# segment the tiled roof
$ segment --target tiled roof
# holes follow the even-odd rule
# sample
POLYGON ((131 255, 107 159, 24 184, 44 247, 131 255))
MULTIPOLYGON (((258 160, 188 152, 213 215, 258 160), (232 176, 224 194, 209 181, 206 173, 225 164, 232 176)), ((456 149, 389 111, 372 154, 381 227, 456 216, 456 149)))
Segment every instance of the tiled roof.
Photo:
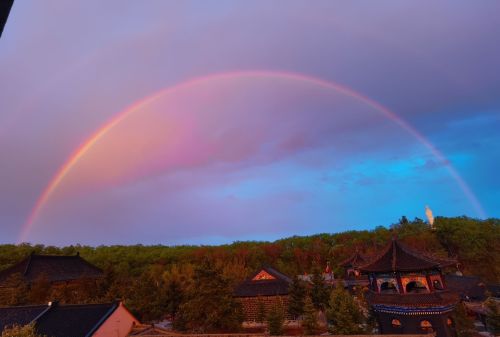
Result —
POLYGON ((450 274, 445 276, 445 281, 447 288, 461 295, 461 297, 467 300, 478 301, 484 301, 487 297, 487 291, 494 297, 500 297, 500 285, 486 284, 478 277, 474 276, 462 276, 450 274))
POLYGON ((31 254, 30 256, 15 265, 0 272, 0 283, 5 282, 9 276, 18 273, 24 276, 28 282, 32 282, 38 278, 46 276, 49 282, 73 280, 84 278, 96 278, 104 276, 102 270, 91 264, 79 256, 79 254, 72 256, 42 255, 31 254))
POLYGON ((264 267, 243 282, 235 288, 234 296, 239 297, 273 296, 280 295, 288 295, 289 287, 292 281, 289 277, 270 267, 264 267), (256 280, 252 279, 262 271, 264 271, 274 277, 274 279, 256 280))
POLYGON ((35 306, 30 306, 8 307, 4 307, 0 308, 0 335, 3 329, 10 326, 15 325, 25 325, 30 323, 34 320, 50 307, 47 305, 39 305, 35 306))
POLYGON ((347 259, 343 261, 339 264, 343 267, 351 267, 349 266, 357 267, 361 265, 365 264, 368 262, 368 258, 360 254, 358 250, 357 249, 353 255, 352 255, 347 259))
POLYGON ((378 273, 401 271, 405 272, 418 271, 445 267, 456 263, 456 261, 436 258, 417 252, 403 244, 398 239, 393 239, 386 247, 379 256, 374 258, 373 261, 359 267, 360 270, 366 272, 380 272, 378 273))
POLYGON ((444 306, 455 304, 458 302, 458 295, 449 291, 445 291, 428 293, 390 294, 383 294, 370 291, 367 296, 369 303, 373 305, 375 304, 394 305, 409 307, 421 307, 444 306))
POLYGON ((0 36, 1 36, 5 25, 9 15, 14 0, 2 0, 4 1, 0 1, 0 36))
POLYGON ((54 305, 36 321, 36 329, 39 334, 55 337, 80 337, 91 336, 110 315, 115 311, 119 304, 118 301, 114 303, 101 304, 69 305, 54 305))
POLYGON ((0 335, 5 327, 13 325, 25 325, 34 322, 37 333, 48 336, 55 337, 80 337, 91 336, 121 304, 119 302, 100 304, 60 305, 56 302, 52 302, 47 305, 14 307, 8 307, 0 308, 0 335))

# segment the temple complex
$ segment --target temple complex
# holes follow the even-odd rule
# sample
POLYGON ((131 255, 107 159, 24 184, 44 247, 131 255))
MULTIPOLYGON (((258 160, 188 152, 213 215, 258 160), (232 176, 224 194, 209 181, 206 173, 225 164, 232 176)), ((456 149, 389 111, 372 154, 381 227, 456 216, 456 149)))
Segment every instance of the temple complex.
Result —
POLYGON ((452 313, 458 301, 458 296, 447 289, 442 272, 443 268, 454 265, 457 261, 434 258, 415 251, 406 246, 397 239, 393 239, 379 255, 366 264, 359 266, 359 272, 368 275, 370 291, 367 296, 368 301, 375 313, 381 334, 415 334, 433 332, 439 337, 449 337, 454 336, 452 313))

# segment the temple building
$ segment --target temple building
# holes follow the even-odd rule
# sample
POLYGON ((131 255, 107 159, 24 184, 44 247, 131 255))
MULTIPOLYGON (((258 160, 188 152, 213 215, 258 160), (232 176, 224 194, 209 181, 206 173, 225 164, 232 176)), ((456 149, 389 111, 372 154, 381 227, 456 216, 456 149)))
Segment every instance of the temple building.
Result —
POLYGON ((256 322, 259 320, 259 311, 264 310, 266 314, 273 306, 279 306, 286 309, 288 306, 288 298, 289 288, 292 280, 287 276, 270 267, 264 267, 255 273, 240 284, 235 288, 234 296, 242 305, 245 317, 244 321, 247 323, 256 322))
POLYGON ((415 334, 433 332, 439 337, 449 337, 454 336, 452 313, 458 301, 458 296, 447 289, 442 272, 443 268, 457 264, 455 260, 446 260, 434 258, 415 251, 406 246, 396 239, 393 239, 380 254, 370 262, 359 267, 360 272, 368 275, 370 288, 367 299, 375 314, 382 334, 415 334))
POLYGON ((95 282, 104 276, 103 271, 80 257, 79 253, 71 256, 39 255, 33 253, 26 258, 14 265, 0 272, 0 301, 12 291, 13 284, 12 279, 20 279, 24 281, 28 287, 38 281, 48 282, 53 289, 59 286, 70 286, 91 283, 95 282))
POLYGON ((41 335, 55 337, 107 337, 111 336, 122 337, 126 337, 134 326, 138 325, 139 322, 122 303, 117 301, 112 303, 96 304, 63 305, 56 302, 50 302, 44 305, 0 307, 0 336, 5 329, 15 325, 22 326, 28 324, 33 324, 37 333, 41 335))
POLYGON ((352 255, 347 259, 341 262, 340 265, 344 269, 345 273, 344 277, 346 280, 349 279, 353 279, 360 278, 361 274, 359 270, 359 266, 366 264, 368 260, 365 256, 361 255, 357 249, 353 255, 352 255))

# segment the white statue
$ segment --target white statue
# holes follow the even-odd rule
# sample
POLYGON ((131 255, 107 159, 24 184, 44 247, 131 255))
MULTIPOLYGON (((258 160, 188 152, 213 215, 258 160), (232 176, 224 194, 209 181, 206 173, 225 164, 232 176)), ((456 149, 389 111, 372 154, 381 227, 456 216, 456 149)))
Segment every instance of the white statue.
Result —
POLYGON ((426 206, 425 209, 425 213, 428 220, 429 224, 432 229, 434 229, 434 219, 432 210, 428 207, 430 206, 426 206))

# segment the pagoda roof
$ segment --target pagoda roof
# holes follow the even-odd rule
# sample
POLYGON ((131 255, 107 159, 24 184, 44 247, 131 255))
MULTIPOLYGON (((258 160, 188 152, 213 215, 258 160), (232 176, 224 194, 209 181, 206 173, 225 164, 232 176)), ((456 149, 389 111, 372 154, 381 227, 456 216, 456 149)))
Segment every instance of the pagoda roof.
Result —
POLYGON ((350 266, 354 267, 358 267, 367 263, 368 263, 368 259, 367 257, 360 254, 358 249, 350 257, 345 260, 341 262, 340 266, 344 267, 348 267, 350 266))
POLYGON ((384 249, 381 253, 370 262, 359 267, 360 271, 367 272, 383 273, 386 272, 409 272, 443 268, 455 264, 457 261, 433 257, 420 252, 415 251, 402 243, 394 237, 389 244, 384 249))
POLYGON ((49 282, 66 281, 87 278, 98 278, 103 276, 103 271, 99 268, 91 264, 85 260, 78 254, 70 256, 46 255, 42 255, 32 254, 18 263, 0 272, 0 283, 4 282, 11 276, 15 274, 21 274, 27 282, 32 282, 42 277, 46 277, 49 282))
POLYGON ((246 297, 269 296, 287 295, 289 291, 289 287, 292 282, 291 278, 270 267, 263 267, 256 272, 236 287, 234 294, 235 297, 246 297))

